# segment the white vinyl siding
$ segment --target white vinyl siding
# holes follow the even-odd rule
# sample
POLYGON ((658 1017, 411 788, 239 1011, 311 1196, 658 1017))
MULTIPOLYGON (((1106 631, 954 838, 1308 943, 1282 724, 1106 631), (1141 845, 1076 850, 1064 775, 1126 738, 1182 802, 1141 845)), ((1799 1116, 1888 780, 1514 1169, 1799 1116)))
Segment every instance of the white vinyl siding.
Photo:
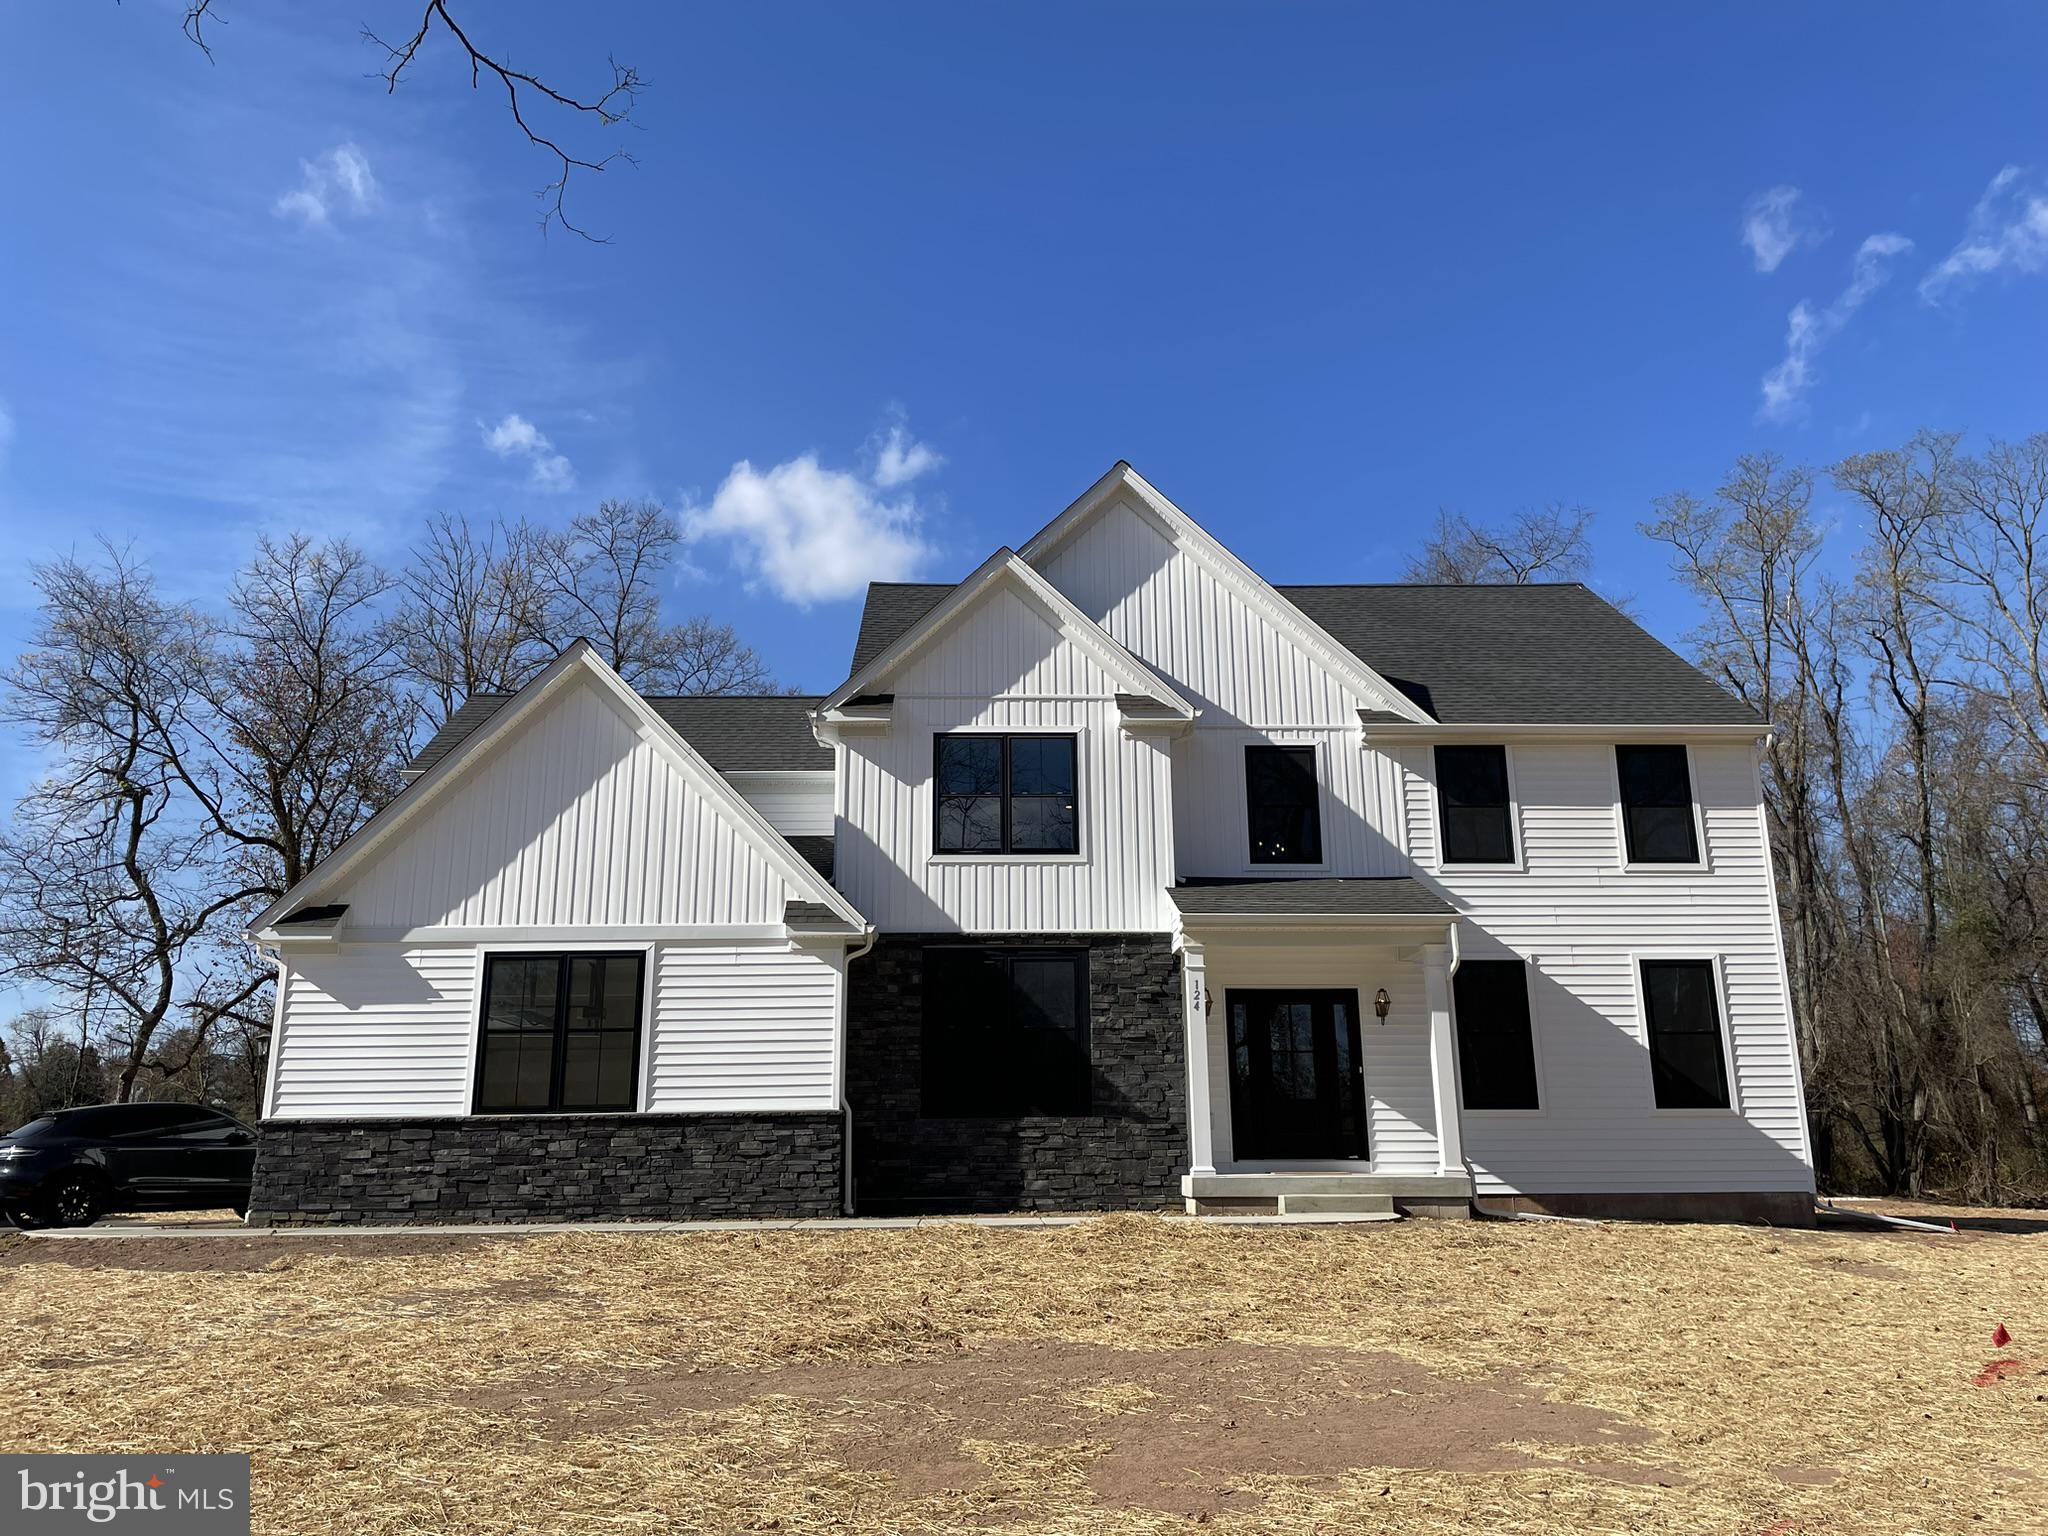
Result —
MULTIPOLYGON (((1466 1116, 1464 1142, 1482 1192, 1693 1192, 1808 1189, 1812 1185, 1792 1031, 1777 947, 1777 916, 1751 748, 1747 743, 1694 744, 1692 762, 1704 836, 1704 866, 1622 868, 1611 743, 1524 742, 1513 748, 1526 869, 1442 868, 1435 879, 1461 910, 1465 957, 1530 957, 1531 1014, 1545 1087, 1542 1112, 1527 1116, 1466 1116), (1739 1111, 1659 1111, 1655 1106, 1635 968, 1642 957, 1717 959, 1724 978, 1739 1111)), ((1401 748, 1408 770, 1408 833, 1420 867, 1438 867, 1430 750, 1401 748)))
POLYGON ((836 1103, 838 1017, 843 978, 841 951, 818 952, 773 944, 731 946, 664 946, 657 954, 654 1037, 649 1055, 649 1109, 660 1111, 831 1109, 836 1103))
POLYGON ((1173 919, 1165 892, 1173 879, 1171 756, 1168 740, 1123 729, 1115 702, 1116 684, 1037 607, 1001 587, 960 618, 889 680, 896 701, 886 730, 850 730, 844 735, 842 797, 835 849, 836 878, 842 892, 872 923, 886 931, 1011 932, 1164 931, 1173 919), (933 855, 934 736, 958 731, 1072 734, 1077 738, 1078 851, 1073 854, 933 855))
MULTIPOLYGON (((290 952, 280 1017, 272 1118, 357 1118, 467 1115, 473 1102, 471 1070, 479 1021, 478 979, 482 952, 508 952, 503 946, 366 944, 290 952)), ((661 944, 650 957, 648 1017, 640 1044, 642 1108, 655 1111, 830 1109, 838 1102, 838 1038, 843 974, 841 954, 765 942, 748 944, 661 944)), ((578 948, 608 948, 600 930, 578 948)))
POLYGON ((468 1113, 470 1060, 476 1027, 477 947, 368 945, 290 951, 279 1010, 272 1117, 298 1118, 462 1115, 468 1113))
POLYGON ((1175 867, 1184 876, 1234 877, 1303 874, 1312 871, 1250 862, 1245 748, 1259 744, 1315 747, 1321 800, 1321 837, 1324 860, 1312 873, 1345 876, 1394 876, 1411 872, 1402 844, 1403 776, 1399 764, 1382 753, 1362 749, 1356 721, 1347 726, 1254 731, 1197 727, 1174 745, 1175 867))
POLYGON ((1353 938, 1289 944, 1221 941, 1206 945, 1206 983, 1214 1005, 1207 1016, 1211 1090, 1219 1105, 1215 1154, 1220 1172, 1257 1167, 1234 1160, 1229 1135, 1228 995, 1231 988, 1339 988, 1356 990, 1364 1081, 1369 1103, 1370 1168, 1374 1173, 1435 1174, 1439 1172, 1430 1054, 1429 1021, 1421 964, 1414 949, 1353 938), (1383 986, 1390 995, 1389 1017, 1383 1026, 1373 1012, 1373 996, 1383 986))
POLYGON ((1040 574, 1204 712, 1203 725, 1232 724, 1257 726, 1355 724, 1355 710, 1370 702, 1357 696, 1310 653, 1278 629, 1231 582, 1181 546, 1162 522, 1126 499, 1104 509, 1048 556, 1040 574))
POLYGON ((703 794, 594 681, 574 681, 503 741, 331 896, 348 904, 350 929, 779 924, 786 901, 803 895, 741 834, 727 812, 703 794))
POLYGON ((834 776, 832 772, 758 772, 732 771, 724 776, 777 831, 787 836, 830 835, 834 832, 834 776))

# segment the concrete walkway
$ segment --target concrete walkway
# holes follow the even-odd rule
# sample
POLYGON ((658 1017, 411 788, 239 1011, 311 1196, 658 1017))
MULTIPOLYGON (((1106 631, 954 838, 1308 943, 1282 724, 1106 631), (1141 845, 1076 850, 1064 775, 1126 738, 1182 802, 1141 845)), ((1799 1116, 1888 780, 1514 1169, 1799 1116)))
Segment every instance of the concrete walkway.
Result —
MULTIPOLYGON (((686 1233, 883 1231, 948 1226, 995 1228, 1051 1228, 1071 1226, 1102 1217, 1092 1215, 964 1215, 940 1217, 897 1217, 627 1222, 349 1225, 276 1227, 247 1226, 238 1221, 153 1221, 146 1218, 109 1218, 87 1228, 42 1228, 22 1234, 38 1240, 71 1241, 213 1238, 250 1239, 418 1237, 520 1237, 561 1234, 641 1235, 686 1233)), ((1397 1216, 1352 1214, 1191 1216, 1166 1212, 1167 1219, 1205 1225, 1280 1226, 1356 1225, 1402 1219, 1397 1216)))

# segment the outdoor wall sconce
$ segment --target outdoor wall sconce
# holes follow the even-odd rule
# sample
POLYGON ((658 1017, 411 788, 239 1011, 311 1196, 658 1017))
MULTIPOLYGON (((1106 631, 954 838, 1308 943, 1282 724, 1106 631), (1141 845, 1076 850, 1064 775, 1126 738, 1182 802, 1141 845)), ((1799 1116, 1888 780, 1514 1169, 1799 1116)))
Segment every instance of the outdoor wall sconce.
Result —
POLYGON ((1373 1008, 1379 1022, 1384 1025, 1390 1009, 1391 999, 1386 989, 1382 987, 1376 991, 1373 1001, 1373 1008))

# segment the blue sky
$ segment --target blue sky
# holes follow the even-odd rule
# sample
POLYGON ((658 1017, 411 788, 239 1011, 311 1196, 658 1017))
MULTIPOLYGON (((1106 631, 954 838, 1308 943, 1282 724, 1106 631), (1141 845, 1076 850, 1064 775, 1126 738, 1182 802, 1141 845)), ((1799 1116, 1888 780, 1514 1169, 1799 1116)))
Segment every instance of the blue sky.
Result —
MULTIPOLYGON (((571 86, 601 83, 609 51, 653 82, 626 142, 641 162, 577 186, 575 212, 613 244, 536 234, 533 193, 549 172, 436 38, 414 80, 387 97, 356 24, 402 32, 418 0, 325 7, 226 6, 211 67, 181 36, 170 0, 33 6, 14 18, 0 65, 0 134, 13 149, 0 248, 0 650, 17 650, 27 621, 27 563, 107 536, 135 543, 174 591, 205 598, 264 528, 344 533, 393 560, 431 509, 562 518, 606 495, 655 495, 690 522, 695 569, 669 600, 731 620, 788 682, 822 690, 842 677, 867 577, 954 576, 1027 535, 1122 456, 1274 580, 1393 580, 1439 505, 1487 519, 1558 498, 1599 512, 1598 586, 1636 596, 1645 623, 1678 642, 1689 613, 1634 525, 1659 492, 1709 488, 1746 449, 1822 463, 1932 426, 2006 436, 2048 427, 2048 126, 2038 86, 2048 15, 2038 7, 1419 8, 1150 4, 468 7, 480 40, 571 86)), ((0 792, 23 787, 26 759, 0 746, 0 792)))

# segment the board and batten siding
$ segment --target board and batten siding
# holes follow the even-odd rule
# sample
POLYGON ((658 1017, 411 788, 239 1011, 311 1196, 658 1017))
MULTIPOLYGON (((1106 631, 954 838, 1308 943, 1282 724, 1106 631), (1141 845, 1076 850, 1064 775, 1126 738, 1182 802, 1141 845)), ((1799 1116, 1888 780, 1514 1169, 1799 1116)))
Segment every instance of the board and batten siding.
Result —
MULTIPOLYGON (((291 952, 284 977, 270 1118, 381 1118, 466 1115, 473 1101, 472 1064, 480 1020, 481 955, 494 946, 379 943, 291 952)), ((641 1109, 655 1112, 832 1109, 839 1095, 838 1038, 844 960, 837 947, 815 950, 764 940, 746 943, 658 943, 650 956, 641 1044, 641 1109)), ((642 948, 631 944, 608 946, 600 932, 572 947, 642 948)))
POLYGON ((846 732, 835 850, 835 882, 857 909, 882 931, 1000 933, 1165 931, 1173 922, 1166 891, 1173 881, 1172 764, 1167 740, 1124 730, 1114 699, 1116 684, 1040 610, 1006 587, 997 589, 902 666, 888 682, 896 702, 887 728, 846 732), (933 856, 934 735, 969 730, 1075 734, 1077 740, 1078 854, 1073 856, 933 856))
POLYGON ((778 923, 793 892, 783 875, 743 837, 727 814, 694 786, 636 722, 594 682, 576 681, 517 728, 345 883, 331 899, 348 903, 350 928, 400 930, 441 927, 737 925, 778 923))
POLYGON ((1462 958, 1531 958, 1530 997, 1543 1107, 1537 1113, 1465 1112, 1464 1149, 1482 1193, 1798 1191, 1813 1184, 1794 1039, 1778 944, 1777 911, 1752 747, 1747 743, 1693 744, 1690 755, 1704 841, 1705 868, 1623 868, 1613 745, 1536 741, 1510 745, 1525 869, 1492 871, 1440 866, 1431 748, 1405 746, 1408 838, 1419 870, 1438 884, 1462 911, 1462 958), (1643 957, 1714 959, 1720 965, 1739 1113, 1656 1110, 1635 966, 1643 957))
POLYGON ((1243 597, 1236 587, 1183 547, 1167 525, 1126 498, 1102 510, 1051 552, 1038 567, 1045 579, 1203 711, 1203 723, 1259 727, 1356 724, 1356 709, 1367 703, 1243 597))

